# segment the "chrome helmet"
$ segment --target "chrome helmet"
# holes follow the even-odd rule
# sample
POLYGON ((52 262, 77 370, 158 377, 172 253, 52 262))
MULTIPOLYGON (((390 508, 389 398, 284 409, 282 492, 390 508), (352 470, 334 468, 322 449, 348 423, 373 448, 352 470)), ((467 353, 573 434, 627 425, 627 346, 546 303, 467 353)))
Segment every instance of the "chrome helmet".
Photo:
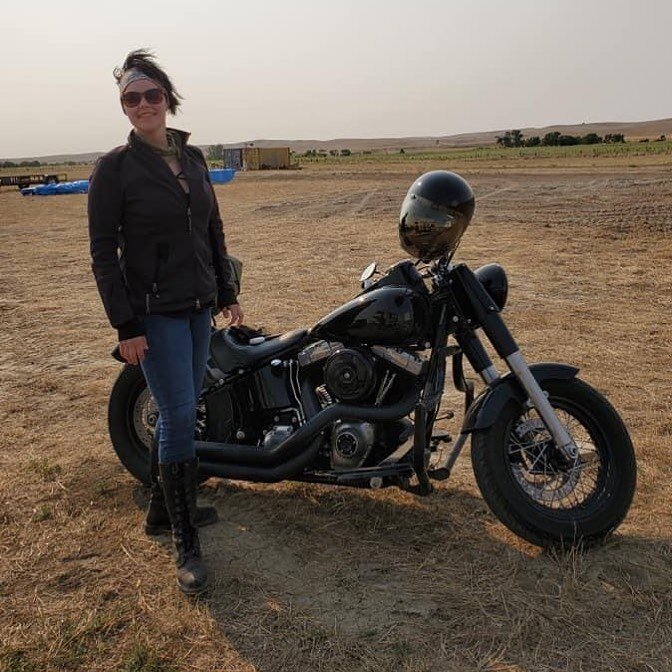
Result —
POLYGON ((426 262, 434 260, 442 256, 451 256, 457 247, 464 232, 470 223, 475 207, 475 198, 470 185, 461 177, 455 173, 443 170, 437 170, 423 174, 411 186, 402 204, 399 222, 399 237, 402 248, 412 256, 426 262))

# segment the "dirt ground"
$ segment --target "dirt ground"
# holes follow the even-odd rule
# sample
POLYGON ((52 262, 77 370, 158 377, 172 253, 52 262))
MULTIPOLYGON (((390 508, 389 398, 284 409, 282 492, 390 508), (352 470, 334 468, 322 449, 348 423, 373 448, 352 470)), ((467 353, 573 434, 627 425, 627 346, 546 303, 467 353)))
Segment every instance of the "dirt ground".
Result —
MULTIPOLYGON (((206 598, 190 602, 177 591, 168 537, 152 541, 141 530, 147 493, 124 471, 111 448, 106 425, 106 398, 120 366, 109 356, 115 338, 105 319, 89 266, 85 196, 23 197, 10 190, 0 195, 0 670, 47 670, 225 670, 602 671, 672 671, 672 492, 670 350, 672 339, 672 175, 670 166, 591 165, 494 167, 471 162, 455 166, 472 184, 477 196, 477 213, 457 255, 473 267, 496 260, 508 269, 511 296, 504 315, 529 361, 563 361, 580 366, 582 377, 608 395, 631 431, 638 458, 639 484, 630 515, 609 543, 584 553, 548 554, 521 541, 495 520, 477 490, 466 449, 451 477, 425 499, 395 489, 364 491, 287 483, 270 486, 209 480, 201 496, 217 506, 222 522, 203 530, 202 542, 215 586, 206 598)), ((438 164, 410 162, 380 166, 369 164, 311 166, 299 171, 239 174, 231 184, 217 187, 230 250, 245 262, 242 301, 249 324, 277 332, 308 325, 357 292, 358 273, 374 258, 384 267, 404 256, 396 240, 396 217, 405 192, 416 176, 438 164)), ((460 397, 449 391, 445 403, 460 409, 460 397)))

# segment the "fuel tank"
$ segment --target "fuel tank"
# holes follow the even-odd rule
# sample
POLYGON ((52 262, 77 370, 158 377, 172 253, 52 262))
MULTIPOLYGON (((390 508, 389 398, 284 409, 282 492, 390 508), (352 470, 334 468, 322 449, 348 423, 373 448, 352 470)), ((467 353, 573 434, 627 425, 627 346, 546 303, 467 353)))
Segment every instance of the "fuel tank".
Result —
POLYGON ((343 305, 323 318, 312 329, 310 334, 328 340, 334 340, 351 343, 390 345, 410 345, 424 342, 427 338, 430 323, 430 309, 426 298, 409 288, 388 286, 369 291, 343 305))

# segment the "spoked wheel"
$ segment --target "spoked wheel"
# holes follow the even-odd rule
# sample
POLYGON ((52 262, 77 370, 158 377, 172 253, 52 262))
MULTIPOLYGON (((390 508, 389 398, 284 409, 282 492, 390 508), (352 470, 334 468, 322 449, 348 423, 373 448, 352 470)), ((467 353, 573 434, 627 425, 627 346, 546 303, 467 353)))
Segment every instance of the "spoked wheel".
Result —
MULTIPOLYGON (((110 397, 108 409, 108 427, 114 450, 125 468, 136 478, 148 486, 150 482, 150 447, 159 415, 157 406, 150 392, 140 367, 127 365, 122 370, 114 384, 110 397)), ((205 409, 203 405, 197 409, 197 418, 195 439, 205 438, 205 409)), ((204 477, 201 481, 208 479, 204 477)))
POLYGON ((626 428, 615 410, 601 394, 579 379, 548 381, 542 384, 560 421, 573 439, 577 448, 576 454, 569 458, 558 449, 545 425, 536 412, 513 400, 506 405, 497 421, 488 429, 475 433, 472 438, 472 461, 477 481, 484 498, 495 515, 516 534, 540 546, 570 546, 580 542, 587 545, 606 538, 623 520, 632 501, 636 480, 636 466, 633 447, 626 428))
POLYGON ((576 410, 563 408, 561 399, 554 406, 558 418, 577 445, 577 454, 569 459, 557 448, 548 430, 536 411, 527 411, 514 422, 507 447, 510 467, 517 483, 528 496, 540 505, 553 509, 571 509, 584 503, 599 490, 605 475, 605 456, 600 454, 600 447, 596 446, 588 430, 574 414, 576 410))
POLYGON ((108 427, 114 450, 122 463, 133 476, 145 484, 150 483, 150 448, 154 430, 158 416, 158 410, 150 393, 140 367, 126 365, 115 382, 110 396, 108 410, 108 427))

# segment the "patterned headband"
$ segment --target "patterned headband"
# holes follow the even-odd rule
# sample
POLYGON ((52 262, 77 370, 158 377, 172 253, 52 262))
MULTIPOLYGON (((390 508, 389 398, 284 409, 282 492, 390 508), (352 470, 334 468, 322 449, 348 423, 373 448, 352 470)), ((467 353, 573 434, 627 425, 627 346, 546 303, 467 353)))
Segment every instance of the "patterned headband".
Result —
MULTIPOLYGON (((153 79, 137 68, 132 68, 125 71, 118 84, 121 94, 133 82, 141 80, 147 80, 156 83, 153 79)), ((156 84, 162 89, 158 83, 156 84)))

